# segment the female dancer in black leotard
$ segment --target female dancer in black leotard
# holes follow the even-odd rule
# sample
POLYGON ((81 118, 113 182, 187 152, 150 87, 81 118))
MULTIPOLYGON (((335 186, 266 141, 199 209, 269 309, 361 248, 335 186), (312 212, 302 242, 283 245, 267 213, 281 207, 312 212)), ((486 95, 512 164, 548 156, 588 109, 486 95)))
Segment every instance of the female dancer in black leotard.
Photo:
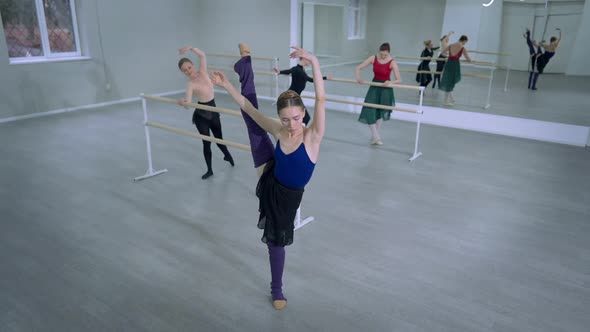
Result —
POLYGON ((432 80, 432 76, 430 67, 430 63, 435 50, 437 50, 441 47, 433 47, 433 44, 431 40, 424 41, 425 48, 422 52, 420 56, 422 58, 429 58, 427 59, 423 59, 418 67, 418 72, 416 76, 416 81, 421 84, 419 86, 427 87, 432 80), (424 73, 424 71, 428 71, 428 73, 424 73))
MULTIPOLYGON (((276 74, 287 75, 291 75, 291 84, 289 90, 295 91, 299 96, 305 88, 307 82, 314 82, 313 78, 308 76, 304 68, 310 65, 310 61, 306 59, 300 59, 299 63, 295 66, 289 69, 283 70, 279 70, 277 67, 273 68, 276 74)), ((311 118, 306 108, 303 123, 307 126, 311 118)), ((323 80, 327 80, 331 79, 331 76, 322 76, 323 80)))

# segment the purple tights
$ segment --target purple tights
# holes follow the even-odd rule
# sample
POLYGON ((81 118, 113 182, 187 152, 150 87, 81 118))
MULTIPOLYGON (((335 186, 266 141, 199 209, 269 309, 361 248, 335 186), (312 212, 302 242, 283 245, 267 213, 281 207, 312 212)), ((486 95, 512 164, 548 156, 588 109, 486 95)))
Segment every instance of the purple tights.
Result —
POLYGON ((275 246, 273 243, 269 242, 267 244, 268 248, 270 265, 271 271, 271 295, 273 301, 278 300, 286 300, 282 292, 282 277, 284 268, 285 260, 285 248, 280 246, 275 246))
MULTIPOLYGON (((254 167, 256 168, 264 164, 273 158, 274 148, 272 143, 266 131, 259 126, 249 115, 242 110, 242 115, 247 127, 250 143, 252 156, 254 161, 254 167)), ((250 101, 254 107, 258 109, 256 93, 243 96, 250 101)))

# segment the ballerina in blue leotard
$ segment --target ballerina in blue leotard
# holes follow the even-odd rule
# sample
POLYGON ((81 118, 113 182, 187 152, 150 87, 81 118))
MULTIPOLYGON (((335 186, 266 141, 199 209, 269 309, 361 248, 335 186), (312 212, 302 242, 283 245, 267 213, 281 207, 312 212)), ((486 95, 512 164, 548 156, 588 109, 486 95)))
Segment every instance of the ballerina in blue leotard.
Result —
MULTIPOLYGON (((308 128, 304 126, 305 107, 299 94, 290 90, 285 91, 278 97, 277 104, 278 119, 266 116, 255 108, 250 101, 241 94, 221 72, 212 72, 211 79, 213 83, 227 90, 240 107, 260 128, 273 135, 277 143, 271 160, 267 161, 255 191, 259 199, 259 215, 258 227, 264 229, 262 241, 267 244, 269 255, 271 274, 271 297, 274 308, 280 310, 286 306, 287 301, 282 292, 282 277, 285 260, 285 247, 293 242, 294 219, 303 195, 304 188, 311 178, 318 159, 320 146, 325 130, 325 90, 318 59, 313 55, 299 47, 293 47, 294 51, 290 54, 291 58, 304 58, 312 63, 315 92, 315 104, 312 123, 308 128)), ((249 131, 254 126, 249 126, 249 131)))

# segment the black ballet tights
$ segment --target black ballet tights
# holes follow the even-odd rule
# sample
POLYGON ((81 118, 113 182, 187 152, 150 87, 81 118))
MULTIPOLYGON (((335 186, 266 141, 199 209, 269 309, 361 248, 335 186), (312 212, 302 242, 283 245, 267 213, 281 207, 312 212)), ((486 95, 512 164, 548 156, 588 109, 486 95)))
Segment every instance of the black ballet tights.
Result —
POLYGON ((434 89, 436 87, 436 83, 438 82, 440 86, 440 81, 441 75, 439 74, 435 74, 434 77, 432 88, 434 89))
MULTIPOLYGON (((420 83, 420 86, 422 86, 426 88, 430 83, 431 82, 433 81, 432 78, 426 78, 428 79, 424 80, 420 83)), ((434 88, 434 84, 433 82, 433 86, 434 88)), ((440 85, 440 82, 439 83, 440 85)))
MULTIPOLYGON (((207 119, 203 117, 198 116, 195 124, 198 130, 201 135, 210 136, 209 131, 213 133, 214 137, 217 138, 222 139, 222 132, 220 118, 219 116, 215 116, 211 119, 207 119)), ((207 167, 207 171, 202 177, 202 179, 207 179, 213 175, 212 166, 212 157, 211 142, 203 140, 203 152, 204 158, 206 162, 207 167)), ((234 161, 229 151, 225 145, 221 144, 217 144, 218 148, 221 150, 224 155, 224 160, 229 162, 234 167, 234 161)))
POLYGON ((535 90, 537 90, 536 85, 539 74, 538 72, 530 72, 529 77, 528 85, 528 89, 535 90))

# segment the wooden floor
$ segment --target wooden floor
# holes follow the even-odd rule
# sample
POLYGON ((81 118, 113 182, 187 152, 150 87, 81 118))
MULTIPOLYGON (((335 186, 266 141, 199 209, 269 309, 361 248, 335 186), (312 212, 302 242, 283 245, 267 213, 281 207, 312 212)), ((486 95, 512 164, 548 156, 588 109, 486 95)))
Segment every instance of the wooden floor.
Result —
MULTIPOLYGON (((303 213, 317 219, 297 232, 294 245, 288 247, 283 289, 289 301, 285 311, 275 312, 269 301, 270 276, 267 255, 257 224, 256 178, 249 153, 233 149, 236 167, 229 166, 214 146, 214 177, 205 182, 199 178, 205 170, 200 141, 152 129, 154 168, 167 168, 170 172, 135 184, 132 179, 146 172, 146 158, 140 104, 136 103, 108 108, 0 124, 0 331, 535 331, 588 331, 590 319, 590 151, 579 148, 424 125, 421 139, 423 156, 411 164, 407 161, 413 149, 414 124, 390 121, 383 125, 383 147, 369 147, 369 130, 351 114, 328 112, 326 133, 315 174, 304 196, 303 213)), ((191 112, 169 105, 150 102, 151 120, 190 129, 191 112)), ((247 143, 246 131, 242 119, 222 115, 225 138, 247 143)), ((218 106, 236 108, 225 96, 219 96, 218 106)), ((268 115, 275 111, 268 102, 261 103, 268 115)))

